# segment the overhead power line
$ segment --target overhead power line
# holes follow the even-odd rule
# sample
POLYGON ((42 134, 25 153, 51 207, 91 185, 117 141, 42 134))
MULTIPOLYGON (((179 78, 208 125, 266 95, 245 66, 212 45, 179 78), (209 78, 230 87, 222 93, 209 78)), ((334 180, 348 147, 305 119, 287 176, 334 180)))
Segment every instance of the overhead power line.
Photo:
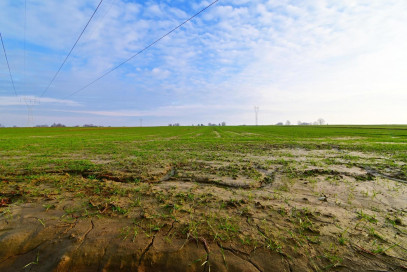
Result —
POLYGON ((65 98, 69 97, 75 94, 80 92, 88 87, 117 69, 137 56, 141 54, 145 51, 152 47, 163 39, 168 36, 175 31, 180 28, 185 24, 193 19, 208 9, 220 0, 215 0, 207 6, 174 28, 153 42, 139 51, 135 54, 119 64, 106 72, 83 87, 74 92, 67 96, 65 98))
MULTIPOLYGON (((26 47, 27 21, 27 0, 25 0, 24 3, 24 43, 23 64, 23 76, 22 89, 26 92, 27 84, 26 68, 27 60, 26 62, 27 56, 26 47)), ((24 96, 22 100, 20 99, 21 102, 23 100, 26 106, 27 110, 27 126, 30 127, 33 125, 34 118, 33 113, 33 108, 34 104, 39 102, 34 98, 30 98, 26 96, 24 96)))
POLYGON ((24 5, 24 54, 23 59, 24 57, 23 65, 24 65, 23 69, 23 73, 24 87, 26 86, 26 38, 27 20, 27 0, 25 0, 24 5))
POLYGON ((85 26, 74 44, 68 54, 65 58, 63 62, 60 66, 59 68, 44 91, 43 92, 40 97, 42 97, 48 90, 54 81, 64 65, 74 49, 85 31, 91 21, 99 8, 103 1, 104 0, 101 0, 90 18, 85 26))
MULTIPOLYGON (((112 0, 108 6, 105 12, 102 16, 99 16, 100 19, 93 24, 93 27, 89 32, 87 36, 87 40, 89 40, 95 36, 95 31, 96 33, 97 28, 96 26, 102 22, 110 11, 113 6, 113 4, 118 0, 112 0)), ((107 5, 105 1, 105 6, 107 5)))
POLYGON ((3 40, 2 35, 0 32, 0 37, 4 53, 8 68, 10 76, 10 78, 13 88, 15 96, 17 97, 17 94, 14 82, 11 71, 7 55, 3 40))

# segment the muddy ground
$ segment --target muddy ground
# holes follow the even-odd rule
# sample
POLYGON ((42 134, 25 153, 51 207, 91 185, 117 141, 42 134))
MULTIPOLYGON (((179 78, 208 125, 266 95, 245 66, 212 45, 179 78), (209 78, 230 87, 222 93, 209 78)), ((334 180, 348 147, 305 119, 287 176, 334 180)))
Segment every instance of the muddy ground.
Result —
MULTIPOLYGON (((383 154, 345 151, 335 149, 315 150, 296 148, 280 148, 257 154, 225 153, 207 158, 174 163, 162 161, 160 167, 147 167, 143 173, 121 169, 74 173, 45 171, 22 180, 21 175, 10 174, 1 178, 0 255, 0 271, 394 271, 407 271, 407 184, 397 171, 397 160, 391 168, 374 169, 368 162, 388 160, 383 154)), ((93 162, 104 165, 112 162, 100 157, 93 162)))

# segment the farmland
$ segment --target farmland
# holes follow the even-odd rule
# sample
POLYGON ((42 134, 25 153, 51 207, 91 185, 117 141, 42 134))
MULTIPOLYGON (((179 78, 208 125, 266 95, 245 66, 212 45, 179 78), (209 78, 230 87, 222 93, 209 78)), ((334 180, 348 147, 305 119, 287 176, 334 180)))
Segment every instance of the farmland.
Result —
POLYGON ((95 271, 139 270, 146 271, 406 271, 407 265, 407 126, 227 126, 219 127, 92 128, 0 128, 0 271, 72 271, 84 269, 95 271))

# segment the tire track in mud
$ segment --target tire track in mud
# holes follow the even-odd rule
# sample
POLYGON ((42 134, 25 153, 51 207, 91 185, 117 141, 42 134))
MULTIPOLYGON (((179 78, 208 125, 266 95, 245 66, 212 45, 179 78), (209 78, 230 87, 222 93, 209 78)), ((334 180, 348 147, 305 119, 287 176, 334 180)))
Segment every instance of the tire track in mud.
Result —
POLYGON ((360 166, 360 168, 364 169, 369 174, 376 177, 380 177, 394 181, 402 183, 407 184, 407 182, 406 180, 398 179, 400 178, 395 178, 389 175, 381 173, 374 169, 366 166, 360 166))
POLYGON ((254 185, 248 184, 231 183, 222 181, 218 181, 208 177, 198 177, 195 176, 191 177, 183 177, 175 179, 171 179, 171 180, 176 181, 191 182, 195 182, 201 184, 223 188, 242 189, 256 189, 261 188, 261 185, 259 184, 254 185))

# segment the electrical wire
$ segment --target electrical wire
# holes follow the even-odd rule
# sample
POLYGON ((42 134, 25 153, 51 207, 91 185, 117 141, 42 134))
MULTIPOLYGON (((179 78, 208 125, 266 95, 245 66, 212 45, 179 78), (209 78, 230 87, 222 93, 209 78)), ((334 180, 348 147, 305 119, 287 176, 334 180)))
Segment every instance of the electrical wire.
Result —
POLYGON ((48 90, 54 81, 64 65, 74 49, 85 31, 91 21, 98 10, 103 1, 104 0, 101 0, 98 5, 94 11, 92 15, 85 26, 74 44, 68 54, 65 58, 63 62, 60 66, 59 68, 44 91, 42 93, 40 97, 44 97, 43 96, 48 90))
MULTIPOLYGON (((27 0, 25 0, 24 3, 24 44, 23 63, 23 89, 26 90, 27 83, 26 80, 26 39, 27 19, 27 0)), ((26 107, 27 109, 27 126, 30 127, 31 125, 31 121, 33 121, 33 114, 32 116, 33 104, 32 106, 33 101, 26 96, 23 99, 26 107)))
POLYGON ((24 58, 23 65, 24 65, 23 70, 23 74, 24 88, 26 85, 26 37, 27 19, 27 0, 25 0, 24 5, 24 58))
POLYGON ((11 71, 7 55, 5 47, 2 36, 1 32, 0 34, 0 38, 2 45, 4 53, 8 68, 10 76, 10 78, 14 91, 15 96, 17 97, 17 94, 14 82, 11 71))
POLYGON ((193 19, 208 9, 219 1, 220 0, 215 0, 207 6, 174 28, 147 46, 142 49, 132 56, 119 64, 106 72, 100 76, 83 87, 63 98, 66 98, 78 93, 82 91, 99 80, 103 78, 120 67, 145 51, 152 47, 163 39, 168 36, 175 31, 180 28, 185 24, 193 19))
MULTIPOLYGON (((110 11, 113 6, 113 4, 118 0, 112 0, 109 4, 109 5, 104 14, 102 15, 98 21, 93 24, 93 27, 89 32, 87 36, 87 40, 88 40, 92 39, 95 35, 96 30, 96 26, 102 22, 110 11)), ((106 1, 105 4, 106 6, 106 1)))

